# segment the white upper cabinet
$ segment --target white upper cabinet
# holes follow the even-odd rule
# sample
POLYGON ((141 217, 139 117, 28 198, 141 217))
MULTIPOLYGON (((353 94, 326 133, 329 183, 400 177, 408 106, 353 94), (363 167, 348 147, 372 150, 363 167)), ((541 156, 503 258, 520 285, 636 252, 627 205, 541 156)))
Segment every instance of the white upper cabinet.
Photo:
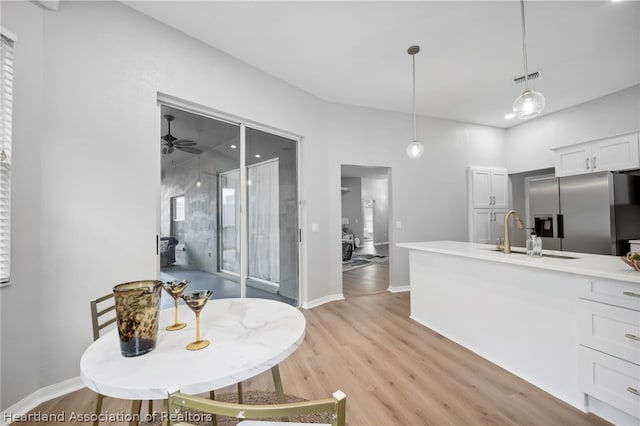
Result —
POLYGON ((639 143, 639 133, 630 134, 554 149, 555 157, 555 168, 556 176, 565 176, 603 171, 627 170, 640 168, 639 143))
POLYGON ((507 170, 502 168, 476 167, 468 167, 467 172, 468 222, 469 241, 479 243, 495 243, 498 238, 504 237, 504 216, 508 208, 509 200, 509 183, 507 170))
POLYGON ((508 177, 506 169, 496 168, 472 167, 470 170, 470 186, 469 190, 471 194, 472 204, 472 208, 507 208, 508 204, 508 177))

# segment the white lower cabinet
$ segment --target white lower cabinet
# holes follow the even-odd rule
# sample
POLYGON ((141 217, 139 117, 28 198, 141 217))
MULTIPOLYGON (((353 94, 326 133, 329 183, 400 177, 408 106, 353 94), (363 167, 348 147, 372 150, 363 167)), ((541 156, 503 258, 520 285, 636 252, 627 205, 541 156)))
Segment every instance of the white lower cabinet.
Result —
POLYGON ((579 341, 583 345, 628 361, 640 365, 640 311, 584 300, 579 300, 579 341))
POLYGON ((471 242, 489 244, 495 244, 499 238, 504 238, 504 216, 507 210, 483 209, 473 209, 471 214, 472 221, 470 225, 470 238, 471 242))
POLYGON ((639 425, 640 423, 640 286, 632 283, 597 279, 591 279, 584 285, 578 305, 578 317, 579 365, 582 389, 584 393, 608 405, 637 419, 639 425))
POLYGON ((583 346, 580 347, 579 368, 584 392, 636 418, 640 418, 640 366, 636 364, 622 360, 613 356, 583 346))

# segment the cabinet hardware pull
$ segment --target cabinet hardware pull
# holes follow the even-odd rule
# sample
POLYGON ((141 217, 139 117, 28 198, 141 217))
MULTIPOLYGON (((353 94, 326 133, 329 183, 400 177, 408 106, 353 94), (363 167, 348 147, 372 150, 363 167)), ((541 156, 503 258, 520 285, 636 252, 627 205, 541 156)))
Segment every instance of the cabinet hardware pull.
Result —
POLYGON ((628 386, 627 391, 638 396, 640 396, 640 392, 636 389, 631 387, 629 387, 628 386))
POLYGON ((493 198, 493 205, 496 205, 496 199, 494 195, 493 198))
POLYGON ((492 197, 493 196, 489 195, 489 204, 492 205, 492 197))
POLYGON ((589 164, 589 160, 590 160, 587 156, 586 161, 586 169, 588 170, 590 169, 589 164))
POLYGON ((598 157, 594 156, 593 159, 592 163, 593 167, 593 170, 595 170, 597 166, 596 165, 596 158, 598 157))
POLYGON ((630 339, 633 340, 640 341, 640 337, 636 336, 632 334, 625 334, 625 337, 630 339))
POLYGON ((640 298, 640 294, 635 293, 626 291, 622 293, 624 294, 623 295, 634 297, 636 297, 640 298))

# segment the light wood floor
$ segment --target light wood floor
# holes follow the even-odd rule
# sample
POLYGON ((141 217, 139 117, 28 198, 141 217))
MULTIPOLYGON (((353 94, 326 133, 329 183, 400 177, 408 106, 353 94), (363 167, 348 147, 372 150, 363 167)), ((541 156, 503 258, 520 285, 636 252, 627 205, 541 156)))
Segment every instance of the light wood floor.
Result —
MULTIPOLYGON (((389 285, 389 263, 387 262, 375 263, 365 267, 343 272, 343 293, 344 297, 351 297, 386 292, 389 285)), ((361 248, 357 249, 355 253, 388 255, 388 245, 375 246, 372 244, 364 244, 361 248)))
MULTIPOLYGON (((596 416, 584 414, 456 344, 409 319, 409 293, 382 293, 374 295, 352 298, 326 304, 303 312, 307 320, 307 332, 304 344, 280 366, 285 392, 309 399, 328 397, 334 390, 341 389, 347 394, 347 421, 349 426, 372 425, 601 425, 608 424, 596 416)), ((91 413, 95 399, 93 393, 85 389, 43 404, 37 410, 48 413, 91 413)), ((272 389, 270 374, 263 374, 245 383, 245 389, 272 389)), ((128 402, 105 398, 105 409, 112 413, 129 410, 128 402)))

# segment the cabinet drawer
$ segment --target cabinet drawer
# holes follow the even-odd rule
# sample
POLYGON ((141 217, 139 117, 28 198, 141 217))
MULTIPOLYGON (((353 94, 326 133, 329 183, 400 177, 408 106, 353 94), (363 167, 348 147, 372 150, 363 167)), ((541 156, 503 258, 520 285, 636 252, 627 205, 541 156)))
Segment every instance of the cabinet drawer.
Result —
POLYGON ((584 281, 580 296, 581 298, 610 304, 640 311, 640 284, 636 284, 629 282, 590 278, 584 281))
POLYGON ((585 347, 579 346, 579 366, 583 389, 583 392, 635 417, 640 418, 640 366, 619 359, 585 347))
POLYGON ((585 300, 579 300, 579 343, 586 346, 623 359, 630 362, 640 365, 640 312, 633 310, 585 300))

